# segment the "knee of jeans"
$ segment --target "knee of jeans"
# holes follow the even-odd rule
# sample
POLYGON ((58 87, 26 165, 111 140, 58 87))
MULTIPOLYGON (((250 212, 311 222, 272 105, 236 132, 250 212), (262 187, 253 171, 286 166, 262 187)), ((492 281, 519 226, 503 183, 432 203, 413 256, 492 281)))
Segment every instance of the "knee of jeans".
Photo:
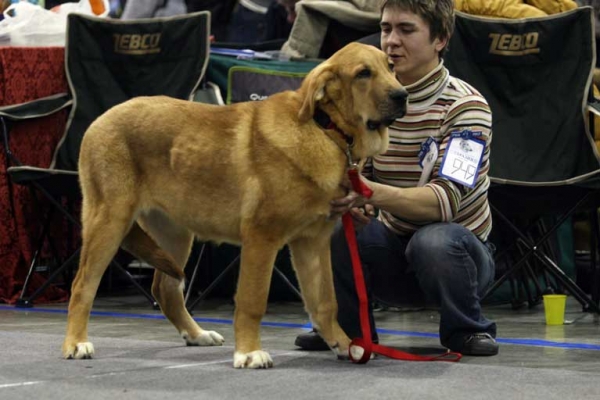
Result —
POLYGON ((437 266, 443 266, 448 264, 447 262, 449 255, 463 252, 467 252, 462 239, 465 235, 465 228, 456 224, 441 223, 439 224, 433 224, 420 229, 414 234, 409 243, 406 251, 406 255, 410 264, 419 264, 423 262, 432 267, 437 266))

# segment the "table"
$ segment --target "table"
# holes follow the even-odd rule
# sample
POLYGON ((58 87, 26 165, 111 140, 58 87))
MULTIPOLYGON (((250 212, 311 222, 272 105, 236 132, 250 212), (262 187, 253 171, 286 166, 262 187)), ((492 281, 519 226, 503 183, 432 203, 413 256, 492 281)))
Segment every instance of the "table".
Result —
MULTIPOLYGON (((14 303, 19 296, 35 249, 35 240, 41 228, 41 217, 47 209, 45 202, 36 203, 32 193, 28 188, 11 184, 6 172, 7 162, 3 149, 0 153, 0 302, 14 303)), ((64 49, 60 47, 0 47, 0 106, 21 103, 47 96, 69 91, 64 70, 64 49)), ((10 129, 10 148, 23 164, 46 167, 50 164, 53 151, 64 130, 68 110, 64 110, 56 114, 35 120, 14 123, 10 129)), ((41 302, 66 301, 66 292, 55 287, 51 287, 36 301, 41 302)), ((45 281, 41 275, 34 274, 30 283, 30 290, 34 290, 45 281)), ((61 243, 59 238, 57 251, 62 253, 67 251, 61 243)))

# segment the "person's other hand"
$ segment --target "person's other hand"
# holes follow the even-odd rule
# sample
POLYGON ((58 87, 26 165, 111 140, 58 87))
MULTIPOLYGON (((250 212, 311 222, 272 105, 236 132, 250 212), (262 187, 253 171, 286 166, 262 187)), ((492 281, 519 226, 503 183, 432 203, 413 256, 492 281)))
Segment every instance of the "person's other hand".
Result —
POLYGON ((353 219, 356 230, 362 229, 366 225, 370 223, 375 216, 375 208, 370 204, 366 204, 362 207, 356 207, 349 210, 350 214, 353 219))
POLYGON ((366 204, 366 198, 351 190, 350 190, 346 196, 332 200, 330 203, 331 206, 330 211, 330 218, 336 218, 342 215, 347 212, 350 212, 353 208, 357 208, 362 207, 366 204))

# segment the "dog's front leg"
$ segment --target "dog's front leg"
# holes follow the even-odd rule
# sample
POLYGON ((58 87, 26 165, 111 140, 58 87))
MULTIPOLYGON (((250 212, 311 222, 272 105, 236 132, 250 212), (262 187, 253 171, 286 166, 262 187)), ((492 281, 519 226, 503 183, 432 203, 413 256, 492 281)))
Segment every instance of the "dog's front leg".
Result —
POLYGON ((347 358, 350 340, 340 326, 337 320, 338 307, 334 289, 330 250, 330 236, 326 234, 320 237, 302 238, 290 243, 290 249, 294 266, 301 288, 306 309, 314 326, 338 358, 347 358))
POLYGON ((234 368, 270 368, 273 364, 270 355, 261 349, 260 338, 260 324, 266 309, 274 261, 279 247, 268 240, 262 240, 255 233, 251 240, 244 241, 241 253, 241 264, 240 273, 235 300, 236 305, 234 317, 235 348, 234 363, 234 368))

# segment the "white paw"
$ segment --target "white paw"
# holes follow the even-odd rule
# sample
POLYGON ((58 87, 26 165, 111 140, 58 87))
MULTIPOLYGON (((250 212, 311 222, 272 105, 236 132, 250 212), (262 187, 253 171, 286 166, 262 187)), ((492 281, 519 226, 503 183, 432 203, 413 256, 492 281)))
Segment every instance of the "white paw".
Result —
POLYGON ((92 342, 82 342, 77 344, 73 352, 69 352, 65 354, 65 358, 70 359, 91 359, 94 354, 94 348, 92 342))
POLYGON ((351 345, 353 346, 350 346, 350 352, 354 360, 360 360, 364 354, 364 348, 360 346, 355 345, 351 345))
MULTIPOLYGON (((363 356, 365 351, 363 347, 356 345, 352 345, 349 350, 352 356, 353 360, 360 360, 363 356)), ((376 358, 376 353, 372 352, 369 357, 370 361, 376 358)), ((347 353, 345 355, 345 359, 346 359, 350 358, 349 357, 347 353)))
POLYGON ((234 352, 234 368, 251 368, 255 369, 264 368, 270 368, 273 366, 273 362, 269 354, 262 350, 258 350, 248 353, 234 352))
POLYGON ((182 336, 186 342, 187 346, 220 346, 224 344, 225 339, 218 333, 214 331, 203 331, 195 338, 191 338, 186 332, 182 332, 182 336))

